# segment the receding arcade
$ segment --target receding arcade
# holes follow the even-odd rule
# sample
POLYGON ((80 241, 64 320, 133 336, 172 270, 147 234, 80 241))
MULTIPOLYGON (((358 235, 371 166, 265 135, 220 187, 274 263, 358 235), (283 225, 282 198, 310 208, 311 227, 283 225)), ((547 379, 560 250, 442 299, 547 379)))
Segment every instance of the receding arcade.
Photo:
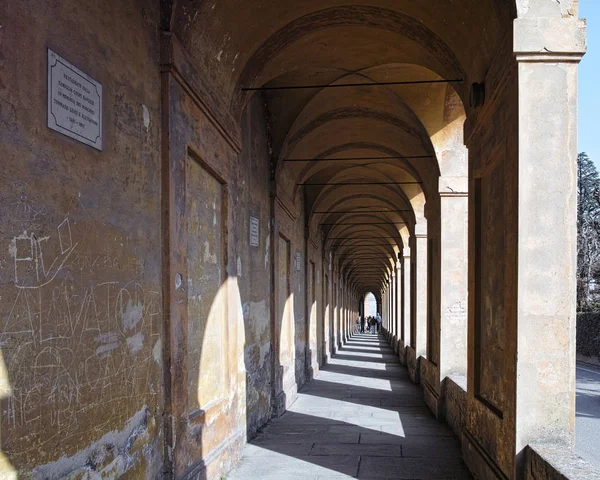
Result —
POLYGON ((41 7, 33 0, 0 5, 5 35, 0 68, 0 132, 0 144, 7 173, 2 190, 0 277, 0 343, 6 371, 1 441, 6 473, 54 478, 87 471, 144 478, 219 478, 236 463, 247 440, 292 404, 300 387, 311 380, 352 334, 368 293, 374 293, 386 336, 438 420, 448 422, 461 441, 465 464, 479 478, 520 478, 535 455, 545 458, 541 444, 569 452, 574 436, 575 199, 577 64, 585 52, 585 24, 578 19, 577 0, 376 0, 369 2, 301 1, 222 1, 101 2, 65 0, 41 7), (104 85, 104 150, 99 152, 45 128, 46 48, 51 48, 104 85), (92 465, 88 458, 110 459, 92 465))

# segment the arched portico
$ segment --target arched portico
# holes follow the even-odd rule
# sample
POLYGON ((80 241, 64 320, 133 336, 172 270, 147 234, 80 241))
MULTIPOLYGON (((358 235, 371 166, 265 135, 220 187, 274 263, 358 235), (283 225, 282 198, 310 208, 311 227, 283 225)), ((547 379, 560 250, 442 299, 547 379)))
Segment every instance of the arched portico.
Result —
POLYGON ((1 192, 0 341, 7 379, 1 431, 7 474, 56 478, 87 472, 162 478, 220 478, 239 458, 245 444, 271 419, 289 410, 299 393, 350 341, 367 292, 375 295, 387 339, 437 418, 447 422, 461 441, 464 463, 479 478, 518 478, 536 474, 527 459, 542 454, 539 443, 568 451, 574 436, 575 184, 577 65, 585 51, 585 25, 578 17, 577 0, 379 0, 341 4, 332 0, 280 1, 222 1, 101 2, 65 0, 41 7, 31 0, 0 6, 7 42, 0 60, 0 142, 7 173, 1 192), (103 150, 95 150, 46 128, 48 46, 103 86, 103 150))

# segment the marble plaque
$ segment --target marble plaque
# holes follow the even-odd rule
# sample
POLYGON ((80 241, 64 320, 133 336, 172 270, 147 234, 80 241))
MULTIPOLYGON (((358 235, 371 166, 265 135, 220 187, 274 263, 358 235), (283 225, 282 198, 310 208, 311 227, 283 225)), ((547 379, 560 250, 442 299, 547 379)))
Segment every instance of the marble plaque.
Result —
POLYGON ((249 240, 250 246, 259 247, 259 219, 250 215, 250 223, 249 240))
POLYGON ((102 86, 96 81, 48 48, 48 114, 47 123, 49 128, 77 140, 98 150, 102 151, 102 86))

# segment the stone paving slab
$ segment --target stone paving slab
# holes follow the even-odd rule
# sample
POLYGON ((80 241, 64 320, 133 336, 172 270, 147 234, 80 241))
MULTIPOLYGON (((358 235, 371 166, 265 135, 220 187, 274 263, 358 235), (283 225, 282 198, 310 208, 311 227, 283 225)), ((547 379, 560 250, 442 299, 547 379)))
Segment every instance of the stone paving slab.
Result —
MULTIPOLYGON (((312 445, 319 441, 319 437, 314 433, 300 433, 296 434, 276 433, 264 433, 252 441, 253 444, 259 446, 271 443, 306 443, 312 445)), ((326 440, 335 444, 346 444, 353 443, 358 444, 361 437, 360 432, 350 433, 336 433, 326 432, 326 440)))
POLYGON ((370 456, 385 456, 398 457, 402 456, 402 445, 378 444, 322 444, 316 443, 310 453, 312 455, 340 455, 349 454, 357 456, 367 455, 370 456))
POLYGON ((391 348, 377 335, 363 334, 353 337, 343 349, 322 369, 314 380, 300 389, 297 399, 281 417, 270 421, 256 438, 245 447, 243 458, 226 477, 231 480, 287 480, 306 479, 333 480, 354 478, 365 479, 466 479, 471 478, 462 461, 459 442, 448 428, 433 417, 425 405, 421 389, 410 382, 407 372, 399 363, 391 348))
POLYGON ((362 479, 401 479, 440 480, 445 479, 454 480, 471 479, 471 476, 460 459, 436 459, 430 458, 424 459, 406 458, 374 457, 366 456, 361 458, 360 466, 357 478, 362 479))

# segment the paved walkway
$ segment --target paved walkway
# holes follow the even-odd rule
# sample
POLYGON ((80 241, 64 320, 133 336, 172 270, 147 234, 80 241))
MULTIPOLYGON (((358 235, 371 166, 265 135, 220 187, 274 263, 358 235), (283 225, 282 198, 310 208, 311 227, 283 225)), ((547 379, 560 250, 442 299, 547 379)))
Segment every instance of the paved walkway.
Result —
POLYGON ((600 469, 600 450, 598 446, 600 443, 600 367, 577 363, 577 372, 576 409, 576 452, 598 469, 600 469))
POLYGON ((311 382, 302 388, 296 401, 282 417, 270 421, 259 435, 246 447, 243 458, 227 477, 228 480, 271 479, 283 480, 298 479, 346 479, 350 478, 371 479, 471 479, 461 459, 459 443, 445 425, 435 420, 425 405, 420 388, 411 383, 407 373, 382 337, 368 334, 361 334, 354 337, 311 382))

